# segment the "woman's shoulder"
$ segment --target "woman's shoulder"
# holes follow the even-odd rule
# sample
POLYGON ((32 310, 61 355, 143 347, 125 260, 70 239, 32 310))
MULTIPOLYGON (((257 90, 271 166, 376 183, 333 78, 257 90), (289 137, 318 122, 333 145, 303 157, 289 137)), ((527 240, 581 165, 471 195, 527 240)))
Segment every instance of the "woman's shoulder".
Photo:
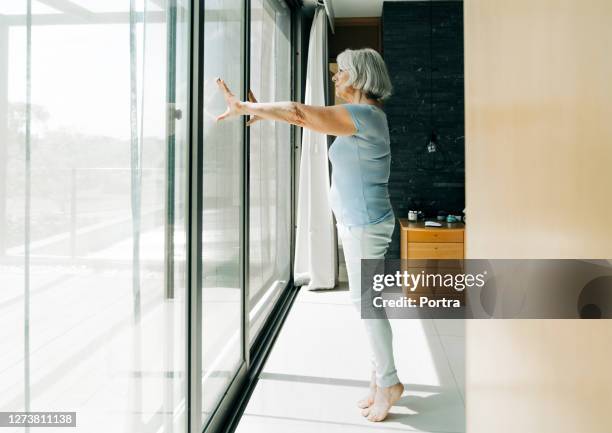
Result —
POLYGON ((369 135, 373 133, 375 134, 388 127, 387 124, 386 113, 380 108, 371 104, 356 104, 353 103, 344 105, 349 112, 352 118, 356 128, 356 135, 362 135, 366 134, 369 135))
POLYGON ((377 105, 365 103, 345 103, 344 106, 351 111, 353 111, 365 114, 385 114, 383 109, 377 105))

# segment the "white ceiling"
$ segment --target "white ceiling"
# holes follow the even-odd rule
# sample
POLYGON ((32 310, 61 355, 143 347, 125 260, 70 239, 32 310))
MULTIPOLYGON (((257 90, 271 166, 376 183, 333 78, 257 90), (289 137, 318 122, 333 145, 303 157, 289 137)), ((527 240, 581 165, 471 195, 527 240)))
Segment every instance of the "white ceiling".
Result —
POLYGON ((383 0, 330 0, 334 11, 335 18, 348 17, 370 17, 381 16, 383 0))
MULTIPOLYGON (((331 2, 333 8, 334 14, 336 18, 349 17, 379 17, 382 13, 382 5, 384 0, 326 0, 327 2, 331 2)), ((405 0, 386 0, 389 1, 407 1, 405 0)))

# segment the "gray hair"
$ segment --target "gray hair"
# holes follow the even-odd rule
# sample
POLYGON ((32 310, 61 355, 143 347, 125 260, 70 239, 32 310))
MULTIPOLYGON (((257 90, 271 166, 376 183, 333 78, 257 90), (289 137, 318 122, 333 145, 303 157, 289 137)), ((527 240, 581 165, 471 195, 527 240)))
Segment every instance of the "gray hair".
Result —
POLYGON ((393 88, 389 76, 384 60, 378 52, 369 48, 355 50, 347 49, 338 55, 337 62, 340 69, 347 70, 349 74, 349 78, 347 84, 351 85, 354 89, 361 90, 369 98, 381 101, 391 96, 393 88))

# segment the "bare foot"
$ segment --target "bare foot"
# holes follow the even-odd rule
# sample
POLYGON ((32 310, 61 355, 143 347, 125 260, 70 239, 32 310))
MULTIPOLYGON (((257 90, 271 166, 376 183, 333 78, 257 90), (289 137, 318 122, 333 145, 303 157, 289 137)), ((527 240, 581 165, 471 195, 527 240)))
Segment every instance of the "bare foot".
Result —
POLYGON ((376 383, 376 376, 375 371, 372 371, 371 379, 369 387, 369 391, 367 395, 357 403, 358 407, 364 409, 370 407, 374 402, 377 388, 376 383))
POLYGON ((374 401, 372 405, 362 410, 362 415, 368 418, 369 421, 376 422, 383 421, 386 417, 390 409, 399 399, 404 391, 404 387, 402 383, 399 383, 385 388, 378 387, 375 396, 374 401))

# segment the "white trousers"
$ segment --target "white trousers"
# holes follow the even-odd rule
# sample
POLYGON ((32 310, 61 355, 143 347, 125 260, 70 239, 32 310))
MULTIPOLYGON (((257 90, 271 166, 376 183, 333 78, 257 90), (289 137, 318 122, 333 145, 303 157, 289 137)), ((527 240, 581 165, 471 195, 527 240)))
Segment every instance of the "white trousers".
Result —
MULTIPOLYGON (((375 259, 384 258, 395 227, 395 217, 393 216, 377 224, 348 227, 337 223, 338 233, 342 242, 348 277, 350 299, 361 315, 361 259, 375 259)), ((392 340, 392 330, 388 318, 381 318, 377 319, 362 319, 366 330, 372 354, 372 367, 376 374, 376 384, 380 387, 388 387, 400 382, 395 367, 392 340)))

